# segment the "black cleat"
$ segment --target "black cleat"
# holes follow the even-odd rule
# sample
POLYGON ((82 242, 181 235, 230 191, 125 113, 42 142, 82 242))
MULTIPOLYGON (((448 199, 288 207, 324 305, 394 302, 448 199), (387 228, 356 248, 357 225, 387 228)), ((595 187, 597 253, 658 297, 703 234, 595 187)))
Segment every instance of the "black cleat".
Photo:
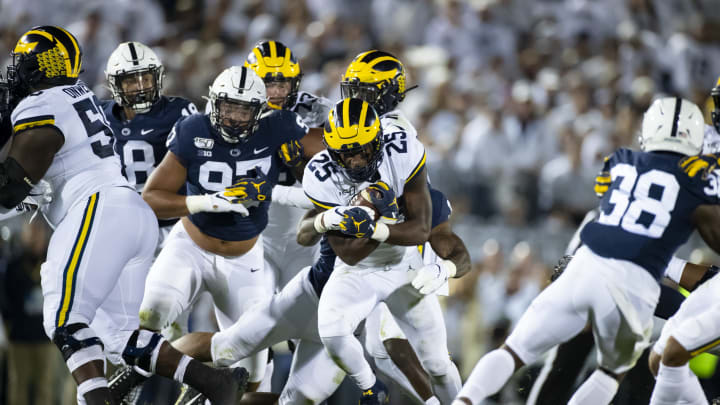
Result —
POLYGON ((249 378, 249 374, 245 368, 240 367, 234 368, 220 368, 215 370, 216 374, 211 382, 210 388, 209 392, 204 393, 213 405, 236 405, 246 391, 249 378))
POLYGON ((130 405, 134 404, 138 397, 142 388, 142 383, 148 379, 136 371, 130 366, 124 366, 119 368, 118 368, 108 380, 108 387, 113 398, 116 403, 124 405, 130 405))
POLYGON ((186 384, 183 384, 181 390, 180 394, 177 399, 174 405, 202 405, 205 403, 206 397, 200 393, 200 392, 186 384))

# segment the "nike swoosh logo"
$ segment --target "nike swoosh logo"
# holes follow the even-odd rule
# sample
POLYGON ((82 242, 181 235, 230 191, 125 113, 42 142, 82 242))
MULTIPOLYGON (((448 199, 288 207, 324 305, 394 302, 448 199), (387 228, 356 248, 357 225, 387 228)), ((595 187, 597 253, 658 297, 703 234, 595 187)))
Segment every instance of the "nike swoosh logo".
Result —
POLYGON ((254 150, 254 154, 258 154, 261 153, 269 148, 270 147, 263 147, 265 148, 255 149, 254 150))
POLYGON ((141 129, 141 135, 145 135, 149 133, 154 131, 154 129, 150 129, 148 130, 143 129, 142 131, 141 129))
POLYGON ((256 272, 260 270, 259 268, 251 268, 250 271, 252 272, 256 272))

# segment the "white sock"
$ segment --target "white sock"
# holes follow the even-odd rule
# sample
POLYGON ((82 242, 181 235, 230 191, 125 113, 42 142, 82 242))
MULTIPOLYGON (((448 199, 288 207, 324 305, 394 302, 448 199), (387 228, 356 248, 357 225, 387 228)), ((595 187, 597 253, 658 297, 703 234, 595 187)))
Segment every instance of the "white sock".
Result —
POLYGON ((681 403, 691 405, 704 405, 708 404, 703 392, 696 377, 692 375, 687 364, 679 367, 673 367, 667 366, 661 363, 659 369, 654 390, 651 397, 650 405, 667 405, 681 403))
POLYGON ((360 389, 364 391, 372 387, 376 383, 376 378, 369 364, 365 359, 362 344, 352 335, 347 336, 323 337, 322 342, 325 348, 337 365, 346 372, 349 377, 353 380, 360 389))
POLYGON ((568 403, 568 405, 608 405, 617 391, 619 383, 616 379, 599 370, 595 370, 592 374, 576 391, 568 403))
MULTIPOLYGON (((501 349, 496 349, 483 356, 473 370, 457 397, 457 398, 464 397, 470 399, 474 405, 480 402, 484 399, 500 391, 514 373, 515 369, 515 363, 513 357, 508 351, 501 349)), ((463 405, 461 401, 459 405, 463 405)))
POLYGON ((424 405, 441 405, 441 404, 437 397, 433 396, 426 401, 425 400, 424 405))

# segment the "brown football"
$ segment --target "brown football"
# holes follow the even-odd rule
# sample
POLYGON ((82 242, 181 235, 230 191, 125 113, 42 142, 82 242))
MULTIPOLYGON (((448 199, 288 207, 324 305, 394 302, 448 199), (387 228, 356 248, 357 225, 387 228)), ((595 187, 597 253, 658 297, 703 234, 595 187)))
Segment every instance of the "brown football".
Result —
MULTIPOLYGON (((350 205, 355 206, 363 206, 371 208, 374 212, 374 220, 377 220, 380 216, 380 211, 369 201, 371 200, 370 193, 379 193, 379 191, 370 188, 366 188, 357 193, 353 198, 350 203, 350 205)), ((379 195, 375 196, 379 198, 379 195)))

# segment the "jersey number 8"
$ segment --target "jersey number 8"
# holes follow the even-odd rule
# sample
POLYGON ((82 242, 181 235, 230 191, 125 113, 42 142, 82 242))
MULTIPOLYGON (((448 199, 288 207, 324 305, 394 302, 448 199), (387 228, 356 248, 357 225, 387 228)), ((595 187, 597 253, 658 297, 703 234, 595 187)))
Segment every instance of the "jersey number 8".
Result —
POLYGON ((597 222, 605 225, 618 226, 628 232, 656 239, 661 237, 671 219, 671 213, 675 207, 680 186, 673 175, 659 170, 651 170, 639 176, 635 167, 628 164, 617 164, 609 171, 614 184, 617 178, 622 178, 617 188, 612 189, 608 202, 615 205, 607 215, 603 209, 597 222), (644 212, 653 216, 652 222, 647 225, 643 223, 649 221, 638 222, 644 212), (661 187, 663 193, 659 196, 655 195, 651 196, 650 191, 653 185, 661 187), (631 192, 634 200, 630 202, 631 192))

